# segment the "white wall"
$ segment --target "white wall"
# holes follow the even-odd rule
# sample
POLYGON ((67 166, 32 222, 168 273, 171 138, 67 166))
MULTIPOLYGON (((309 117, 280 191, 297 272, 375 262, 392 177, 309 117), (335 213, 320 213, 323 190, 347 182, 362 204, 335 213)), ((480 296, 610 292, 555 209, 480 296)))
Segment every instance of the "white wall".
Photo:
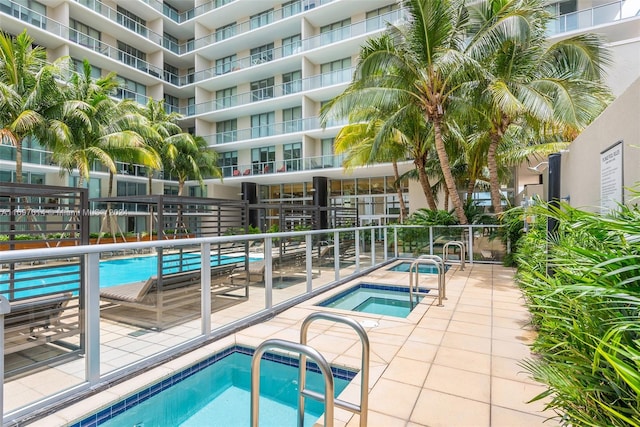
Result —
MULTIPOLYGON (((601 152, 619 141, 623 141, 623 184, 625 188, 632 187, 640 182, 640 77, 611 104, 571 145, 568 152, 562 154, 561 187, 561 197, 570 197, 570 202, 572 206, 594 211, 599 211, 600 201, 600 170, 601 152)), ((627 203, 631 197, 629 191, 625 190, 624 198, 627 203)))

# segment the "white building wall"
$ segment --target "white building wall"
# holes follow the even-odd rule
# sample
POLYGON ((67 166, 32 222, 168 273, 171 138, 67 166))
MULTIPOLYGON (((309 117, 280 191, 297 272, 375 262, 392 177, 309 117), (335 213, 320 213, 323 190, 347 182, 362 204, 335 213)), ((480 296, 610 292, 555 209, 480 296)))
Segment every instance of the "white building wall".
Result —
MULTIPOLYGON (((617 142, 623 140, 623 186, 629 188, 640 183, 640 77, 606 109, 571 145, 568 152, 562 154, 561 179, 561 197, 569 197, 570 204, 576 207, 599 212, 600 202, 600 153, 617 142)), ((625 202, 629 202, 632 196, 629 191, 625 190, 625 202)))

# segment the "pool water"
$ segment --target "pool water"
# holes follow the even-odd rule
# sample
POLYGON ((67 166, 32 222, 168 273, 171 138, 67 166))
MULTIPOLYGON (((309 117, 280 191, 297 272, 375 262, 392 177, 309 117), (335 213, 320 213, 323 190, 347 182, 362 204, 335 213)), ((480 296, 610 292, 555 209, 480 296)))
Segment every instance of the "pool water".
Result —
MULTIPOLYGON (((409 289, 404 287, 370 284, 359 284, 340 293, 318 304, 320 306, 367 313, 384 315, 405 318, 409 315, 412 309, 409 299, 409 289)), ((414 296, 414 305, 423 298, 414 296)), ((420 289, 421 292, 429 292, 425 289, 420 289)))
MULTIPOLYGON (((72 426, 97 425, 110 427, 123 426, 138 426, 143 427, 158 426, 229 427, 250 425, 250 376, 252 349, 236 346, 215 355, 193 367, 175 375, 171 378, 148 388, 72 426)), ((259 408, 260 426, 276 426, 297 425, 297 399, 298 359, 266 352, 261 363, 261 388, 259 408)), ((312 426, 324 411, 324 405, 312 399, 305 399, 305 426, 312 426)), ((333 368, 336 397, 357 373, 342 369, 333 368)), ((320 393, 324 392, 324 381, 316 366, 312 364, 307 374, 307 387, 320 393)))
MULTIPOLYGON (((16 287, 13 297, 9 297, 9 273, 0 273, 0 293, 11 299, 41 295, 45 286, 47 293, 70 291, 77 291, 80 281, 78 264, 66 266, 47 267, 14 272, 16 287)), ((151 255, 118 259, 102 260, 99 265, 100 288, 142 281, 146 281, 150 277, 157 275, 157 255, 151 255)), ((178 254, 163 255, 164 275, 182 271, 200 270, 200 253, 183 254, 182 263, 178 254)), ((244 256, 228 256, 215 254, 211 256, 211 266, 224 264, 244 262, 244 256)), ((250 257, 250 261, 257 260, 250 257)))
MULTIPOLYGON (((412 261, 408 261, 406 262, 402 262, 390 268, 389 267, 389 271, 400 272, 409 272, 410 268, 412 264, 412 261)), ((432 265, 423 264, 419 264, 418 269, 419 273, 428 274, 437 274, 438 272, 437 267, 432 265)), ((449 265, 445 265, 445 271, 449 269, 449 265)))

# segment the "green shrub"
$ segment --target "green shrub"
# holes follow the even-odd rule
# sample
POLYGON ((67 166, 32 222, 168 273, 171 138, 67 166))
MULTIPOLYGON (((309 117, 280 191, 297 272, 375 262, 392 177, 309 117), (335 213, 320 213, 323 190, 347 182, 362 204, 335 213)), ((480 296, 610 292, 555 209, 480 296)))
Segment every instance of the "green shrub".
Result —
POLYGON ((518 243, 516 259, 519 266, 517 280, 524 292, 538 336, 532 348, 538 357, 523 364, 535 379, 547 385, 548 389, 537 398, 550 397, 549 407, 557 412, 562 425, 619 426, 640 425, 640 213, 637 208, 621 207, 619 211, 608 215, 598 215, 562 205, 560 210, 542 206, 533 209, 537 220, 531 229, 518 243), (548 218, 558 219, 557 233, 547 236, 546 223, 548 218), (553 274, 546 274, 548 267, 553 274))

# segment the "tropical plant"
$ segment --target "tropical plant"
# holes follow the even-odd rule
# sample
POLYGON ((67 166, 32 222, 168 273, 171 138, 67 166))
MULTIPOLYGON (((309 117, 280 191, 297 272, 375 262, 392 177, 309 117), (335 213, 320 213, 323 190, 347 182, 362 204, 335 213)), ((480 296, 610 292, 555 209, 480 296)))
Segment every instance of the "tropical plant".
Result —
POLYGON ((48 123, 46 112, 52 105, 58 104, 60 93, 56 81, 59 71, 57 64, 46 64, 46 50, 40 46, 34 46, 34 41, 25 30, 16 37, 0 31, 0 142, 4 144, 8 143, 16 147, 16 182, 20 183, 23 179, 23 162, 22 158, 23 142, 26 137, 37 137, 45 133, 48 123))
POLYGON ((349 111, 369 105, 373 105, 386 111, 394 111, 389 120, 393 123, 398 123, 413 115, 417 108, 423 120, 433 127, 435 147, 446 186, 457 216, 462 224, 468 223, 453 175, 443 136, 446 131, 447 112, 458 103, 467 101, 454 95, 465 83, 478 81, 480 74, 479 65, 464 53, 467 37, 467 11, 462 0, 407 0, 403 2, 408 15, 405 25, 398 26, 390 25, 387 33, 366 45, 361 53, 353 83, 330 107, 335 115, 347 117, 349 111))
MULTIPOLYGON (((394 132, 389 139, 374 152, 372 148, 376 137, 380 135, 379 129, 382 124, 382 119, 378 119, 367 122, 353 123, 342 128, 335 139, 335 154, 345 153, 343 167, 348 171, 355 167, 381 162, 391 162, 394 174, 394 186, 396 190, 400 207, 399 222, 402 223, 407 212, 404 200, 404 196, 400 182, 401 178, 398 169, 398 162, 407 158, 406 147, 402 142, 404 137, 399 131, 394 132)), ((366 111, 363 116, 372 116, 372 112, 366 111)), ((355 115, 351 115, 350 120, 358 121, 355 115)))
POLYGON ((602 83, 603 69, 610 61, 602 39, 592 34, 585 34, 563 39, 554 43, 547 42, 546 30, 550 17, 544 3, 535 1, 507 0, 486 0, 469 5, 469 31, 471 38, 465 53, 483 66, 483 77, 480 85, 474 85, 467 98, 474 101, 469 103, 475 114, 473 120, 486 135, 489 143, 485 145, 492 204, 495 213, 502 212, 499 172, 499 147, 505 138, 517 139, 520 144, 527 145, 528 141, 552 137, 559 141, 568 135, 575 135, 590 123, 606 106, 610 98, 609 90, 602 83), (519 126, 519 132, 511 132, 512 125, 519 126))
MULTIPOLYGON (((147 139, 146 143, 156 151, 163 160, 163 164, 169 164, 176 156, 178 152, 177 146, 186 147, 193 145, 192 149, 197 149, 193 135, 182 130, 178 124, 181 115, 174 112, 168 114, 165 108, 164 101, 155 101, 150 98, 145 108, 142 109, 142 113, 146 118, 159 137, 155 139, 147 139)), ((149 194, 153 194, 152 187, 153 168, 149 168, 148 172, 149 186, 149 194)))
POLYGON ((165 159, 165 165, 164 169, 175 175, 178 180, 178 196, 183 195, 184 187, 185 182, 190 179, 196 180, 204 187, 204 177, 213 177, 222 178, 222 174, 220 169, 217 165, 217 153, 209 148, 205 140, 200 137, 194 137, 193 142, 185 139, 178 140, 174 144, 176 150, 174 158, 169 159, 165 159))
POLYGON ((528 233, 519 241, 517 251, 518 281, 524 292, 538 335, 533 347, 537 357, 523 364, 536 380, 546 384, 548 389, 536 398, 550 398, 547 405, 558 413, 560 423, 564 425, 617 426, 640 425, 640 328, 637 323, 640 312, 640 212, 637 207, 620 206, 619 211, 604 215, 582 211, 561 203, 560 208, 543 205, 534 207, 532 211, 537 220, 528 233), (550 235, 547 231, 547 221, 550 217, 558 222, 557 231, 550 235))

